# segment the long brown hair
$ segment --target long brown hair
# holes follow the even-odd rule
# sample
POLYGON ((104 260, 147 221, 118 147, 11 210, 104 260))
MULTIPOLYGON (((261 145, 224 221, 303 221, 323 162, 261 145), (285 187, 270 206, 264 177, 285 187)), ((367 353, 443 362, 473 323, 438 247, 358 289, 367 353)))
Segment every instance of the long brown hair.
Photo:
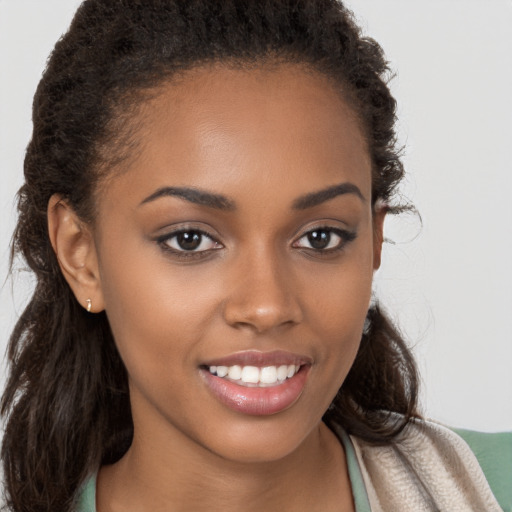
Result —
MULTIPOLYGON (((77 302, 60 271, 47 231, 47 204, 52 194, 61 194, 84 220, 94 222, 94 192, 107 169, 120 165, 134 144, 129 119, 145 92, 184 70, 210 62, 229 61, 243 67, 267 60, 300 63, 333 79, 357 114, 367 138, 373 166, 372 201, 386 203, 391 214, 402 209, 393 203, 394 192, 404 172, 395 141, 395 102, 387 85, 389 71, 381 49, 375 41, 362 36, 349 11, 335 0, 85 0, 77 12, 68 33, 56 44, 36 93, 33 106, 33 136, 27 150, 24 169, 25 182, 18 194, 19 218, 14 237, 13 253, 22 256, 37 278, 34 293, 11 335, 8 352, 10 372, 0 409, 7 422, 1 452, 3 463, 7 504, 12 511, 71 511, 80 484, 102 464, 116 461, 127 451, 133 434, 126 371, 116 349, 105 313, 89 316, 77 302)), ((415 364, 401 335, 377 305, 370 309, 361 345, 352 369, 324 418, 328 424, 338 423, 350 433, 372 442, 390 441, 416 414, 417 378, 415 364)))

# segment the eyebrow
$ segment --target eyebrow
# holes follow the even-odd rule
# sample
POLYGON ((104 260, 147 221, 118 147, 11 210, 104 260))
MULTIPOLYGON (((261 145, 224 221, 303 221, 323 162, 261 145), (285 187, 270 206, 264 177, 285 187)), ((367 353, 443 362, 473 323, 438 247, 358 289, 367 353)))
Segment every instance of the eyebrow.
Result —
POLYGON ((220 210, 224 210, 227 211, 236 209, 233 201, 222 195, 190 187, 161 187, 152 194, 143 200, 140 204, 141 205, 151 202, 163 197, 177 197, 192 203, 220 210))
POLYGON ((296 199, 293 203, 293 208, 299 210, 307 209, 319 205, 340 195, 351 194, 355 195, 360 198, 363 203, 366 203, 366 200, 358 187, 351 183, 346 182, 337 185, 331 186, 316 192, 309 193, 296 199))
MULTIPOLYGON (((235 209, 235 203, 225 196, 191 187, 162 187, 143 200, 140 205, 146 204, 163 197, 177 197, 192 203, 220 210, 231 211, 235 209)), ((340 195, 351 194, 355 195, 365 202, 367 201, 358 187, 351 183, 343 183, 337 185, 331 186, 316 192, 309 193, 296 199, 292 204, 292 208, 298 210, 304 210, 319 205, 340 195)))

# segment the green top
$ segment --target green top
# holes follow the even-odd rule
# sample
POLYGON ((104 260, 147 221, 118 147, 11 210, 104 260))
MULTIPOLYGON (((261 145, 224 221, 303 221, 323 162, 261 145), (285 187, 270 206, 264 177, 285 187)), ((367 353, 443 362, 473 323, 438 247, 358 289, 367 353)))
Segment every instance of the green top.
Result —
POLYGON ((492 433, 484 433, 460 429, 453 429, 456 433, 464 439, 475 455, 498 502, 505 512, 512 512, 512 432, 492 433))
MULTIPOLYGON (((512 432, 491 434, 458 429, 453 430, 464 439, 476 456, 494 494, 504 512, 512 512, 512 432)), ((345 451, 356 512, 371 512, 365 485, 363 479, 352 443, 348 435, 342 431, 338 434, 345 451)), ((79 497, 77 512, 96 512, 95 498, 96 484, 96 474, 86 483, 79 497)))

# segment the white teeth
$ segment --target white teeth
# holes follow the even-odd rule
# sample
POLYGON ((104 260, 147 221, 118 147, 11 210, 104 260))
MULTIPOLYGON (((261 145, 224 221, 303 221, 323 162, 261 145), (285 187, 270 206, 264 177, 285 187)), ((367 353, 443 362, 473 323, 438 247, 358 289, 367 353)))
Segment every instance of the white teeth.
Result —
POLYGON ((277 370, 275 366, 270 366, 268 367, 264 367, 261 369, 260 376, 260 381, 261 383, 272 384, 276 382, 277 380, 277 370))
POLYGON ((228 374, 229 378, 233 380, 240 380, 242 373, 242 367, 238 365, 234 365, 236 366, 229 367, 228 374))
POLYGON ((260 379, 260 372, 259 368, 252 366, 246 366, 242 368, 241 380, 246 383, 258 383, 260 379))
POLYGON ((235 365, 230 367, 224 366, 209 366, 209 372, 222 378, 226 377, 234 381, 245 384, 259 384, 263 386, 268 385, 279 384, 292 377, 299 371, 301 365, 291 365, 269 366, 260 368, 255 366, 245 366, 235 365))
POLYGON ((288 366, 284 365, 282 365, 277 368, 277 378, 279 381, 283 381, 287 378, 288 370, 288 366))
POLYGON ((217 376, 222 377, 226 377, 224 376, 228 375, 229 368, 226 366, 217 366, 216 368, 216 372, 217 376))

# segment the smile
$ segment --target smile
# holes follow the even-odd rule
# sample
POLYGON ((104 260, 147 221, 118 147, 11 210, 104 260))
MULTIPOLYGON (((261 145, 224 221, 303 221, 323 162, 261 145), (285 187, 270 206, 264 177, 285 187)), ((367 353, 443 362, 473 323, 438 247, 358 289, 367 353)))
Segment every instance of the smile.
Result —
POLYGON ((223 405, 236 412, 249 415, 271 415, 285 411, 299 400, 305 388, 313 362, 311 358, 281 351, 265 353, 257 351, 244 351, 219 359, 206 362, 200 366, 200 374, 210 393, 223 405))
POLYGON ((295 375, 300 370, 300 365, 285 365, 260 367, 254 366, 242 366, 238 365, 228 366, 215 366, 213 365, 208 367, 210 373, 218 377, 223 378, 241 386, 252 387, 267 387, 281 384, 295 375))

